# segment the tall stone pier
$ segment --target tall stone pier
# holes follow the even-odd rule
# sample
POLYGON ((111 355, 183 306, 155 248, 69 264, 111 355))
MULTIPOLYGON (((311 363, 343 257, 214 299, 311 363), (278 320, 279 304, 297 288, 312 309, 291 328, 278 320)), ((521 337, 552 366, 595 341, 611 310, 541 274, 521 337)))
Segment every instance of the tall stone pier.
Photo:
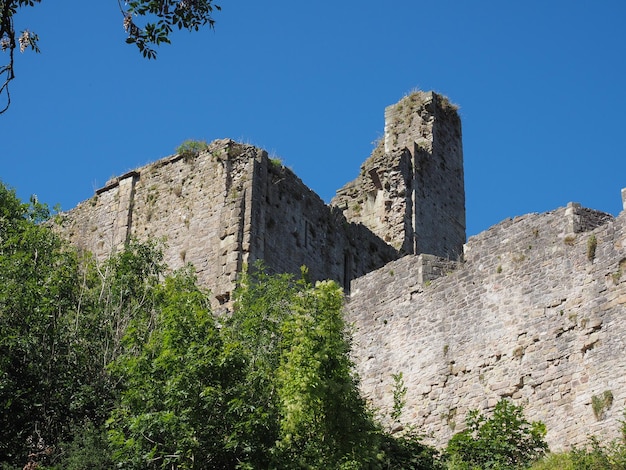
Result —
POLYGON ((385 129, 384 138, 362 166, 359 177, 339 190, 330 204, 341 209, 349 221, 363 224, 403 254, 415 254, 426 253, 450 260, 459 260, 466 238, 464 177, 461 122, 455 107, 444 97, 433 92, 414 92, 385 110, 385 129))

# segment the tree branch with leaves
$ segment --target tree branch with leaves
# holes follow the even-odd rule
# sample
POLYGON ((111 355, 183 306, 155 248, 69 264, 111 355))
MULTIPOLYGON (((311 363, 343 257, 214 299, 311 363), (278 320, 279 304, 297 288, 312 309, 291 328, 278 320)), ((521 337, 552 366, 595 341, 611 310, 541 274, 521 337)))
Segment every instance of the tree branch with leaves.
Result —
MULTIPOLYGON (((126 1, 118 0, 118 5, 123 19, 122 24, 127 35, 126 43, 135 44, 144 58, 155 59, 157 55, 155 48, 163 43, 171 44, 170 35, 174 29, 196 31, 205 26, 214 27, 215 21, 213 16, 216 11, 220 11, 221 7, 212 0, 142 0, 126 1)), ((19 47, 20 53, 29 49, 39 53, 38 35, 27 29, 16 32, 14 26, 14 17, 21 8, 33 7, 42 0, 0 0, 0 51, 8 55, 0 67, 0 95, 3 95, 4 105, 0 104, 0 114, 5 113, 11 105, 10 84, 15 78, 15 50, 19 47)))
POLYGON ((0 110, 0 114, 4 113, 9 107, 11 101, 9 87, 10 82, 15 78, 14 67, 14 53, 18 43, 20 52, 31 49, 39 53, 38 43, 38 36, 28 30, 23 30, 17 37, 14 27, 13 18, 19 8, 26 6, 33 6, 41 0, 0 0, 0 9, 2 16, 0 19, 0 50, 8 54, 8 62, 4 65, 0 65, 0 95, 6 94, 6 104, 0 110))

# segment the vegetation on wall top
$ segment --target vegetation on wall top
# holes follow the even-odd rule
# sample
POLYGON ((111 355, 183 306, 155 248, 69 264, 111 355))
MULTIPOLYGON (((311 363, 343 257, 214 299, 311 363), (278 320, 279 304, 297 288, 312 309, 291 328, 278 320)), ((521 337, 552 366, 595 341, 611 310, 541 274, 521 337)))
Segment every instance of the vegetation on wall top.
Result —
POLYGON ((209 146, 206 141, 202 140, 198 140, 188 139, 181 143, 176 149, 176 153, 184 158, 189 158, 198 156, 202 152, 207 150, 209 146))

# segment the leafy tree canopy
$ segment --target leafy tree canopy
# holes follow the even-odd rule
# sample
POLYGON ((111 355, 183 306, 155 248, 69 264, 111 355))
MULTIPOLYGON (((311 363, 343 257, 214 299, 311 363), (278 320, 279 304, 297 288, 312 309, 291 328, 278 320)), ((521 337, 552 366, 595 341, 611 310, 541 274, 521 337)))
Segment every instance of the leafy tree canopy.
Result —
POLYGON ((10 189, 0 183, 0 463, 24 464, 28 455, 49 460, 59 453, 63 442, 72 442, 83 429, 95 429, 103 424, 116 397, 116 387, 105 367, 124 351, 123 337, 136 318, 143 318, 141 332, 146 336, 156 299, 155 290, 162 269, 160 252, 154 245, 132 243, 122 252, 99 264, 87 255, 81 255, 51 229, 52 220, 42 223, 51 216, 47 206, 38 202, 34 196, 28 204, 22 203, 10 189))
POLYGON ((135 469, 369 468, 439 469, 435 451, 422 444, 417 433, 393 437, 378 425, 359 393, 342 313, 343 293, 336 283, 329 281, 314 283, 288 275, 269 275, 258 265, 245 274, 235 295, 234 313, 224 318, 212 315, 208 293, 199 287, 191 267, 167 275, 159 245, 132 241, 104 262, 74 248, 55 234, 47 207, 34 198, 27 205, 18 200, 13 191, 0 184, 0 467, 63 470, 122 468, 135 469))
MULTIPOLYGON (((170 35, 174 29, 186 29, 190 31, 197 31, 204 26, 214 27, 215 21, 213 17, 215 11, 219 11, 221 7, 212 0, 127 0, 123 2, 118 0, 118 4, 121 15, 122 25, 127 35, 126 43, 136 45, 143 57, 150 59, 156 58, 156 47, 163 43, 170 43, 170 35)), ((0 94, 4 94, 6 103, 0 110, 0 114, 6 112, 10 105, 9 83, 15 78, 14 55, 16 49, 23 52, 29 49, 39 53, 38 42, 39 38, 36 33, 27 29, 17 32, 14 28, 14 17, 21 8, 33 7, 42 0, 0 0, 0 50, 8 55, 4 65, 0 65, 0 94)))

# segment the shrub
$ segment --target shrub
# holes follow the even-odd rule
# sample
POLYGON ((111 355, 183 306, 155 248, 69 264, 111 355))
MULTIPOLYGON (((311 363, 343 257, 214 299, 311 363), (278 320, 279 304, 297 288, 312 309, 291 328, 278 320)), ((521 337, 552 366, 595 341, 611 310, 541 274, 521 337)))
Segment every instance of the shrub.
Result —
POLYGON ((277 157, 272 157, 270 158, 269 159, 270 165, 276 168, 282 168, 283 164, 283 162, 281 158, 277 157))
POLYGON ((381 449, 383 461, 377 466, 371 464, 370 468, 396 469, 409 470, 443 470, 438 453, 435 449, 426 445, 422 441, 422 436, 418 433, 414 431, 409 431, 400 436, 396 435, 383 434, 381 449))
POLYGON ((575 469, 580 470, 593 470, 597 469, 608 470, 623 470, 626 466, 626 447, 623 442, 617 441, 613 441, 606 445, 602 445, 596 437, 590 437, 586 448, 573 448, 569 455, 575 469))
POLYGON ((466 419, 467 429, 453 436, 446 449, 446 455, 449 462, 449 468, 461 470, 486 469, 496 469, 500 470, 526 468, 534 461, 541 457, 547 449, 547 445, 545 441, 546 429, 544 424, 540 422, 529 423, 523 415, 522 407, 515 405, 503 398, 497 403, 492 418, 487 418, 477 410, 470 411, 466 419))
POLYGON ((595 236, 596 235, 591 235, 588 240, 587 243, 587 257, 589 261, 593 261, 595 258, 597 246, 597 240, 595 236))
POLYGON ((208 150, 208 144, 204 141, 189 139, 180 144, 176 149, 176 153, 186 158, 196 157, 203 151, 208 150))
POLYGON ((539 462, 532 466, 532 470, 623 470, 626 466, 626 409, 624 415, 625 420, 621 421, 621 438, 612 441, 604 445, 594 436, 590 437, 586 446, 581 448, 574 447, 570 452, 551 454, 547 456, 539 462))
POLYGON ((549 454, 539 461, 533 464, 531 468, 533 470, 577 470, 572 460, 570 453, 556 453, 554 454, 549 454))
POLYGON ((592 408, 595 416, 597 420, 603 419, 606 411, 610 408, 613 402, 613 395, 611 390, 606 390, 601 394, 592 396, 592 408))
POLYGON ((567 235, 563 240, 566 245, 573 246, 575 243, 576 237, 572 235, 567 235))
POLYGON ((109 448, 106 434, 104 427, 98 428, 90 421, 87 421, 81 425, 77 427, 75 437, 68 443, 62 443, 59 447, 59 456, 48 469, 53 470, 80 470, 84 469, 97 470, 106 470, 114 467, 109 448))
POLYGON ((397 374, 391 374, 394 382, 393 395, 393 410, 391 414, 391 418, 396 421, 399 419, 402 414, 403 409, 406 403, 406 398, 407 389, 405 386, 402 371, 397 374))
POLYGON ((596 437, 590 437, 587 446, 580 448, 575 447, 569 452, 550 454, 543 459, 532 466, 530 470, 623 470, 626 466, 626 448, 623 442, 615 441, 603 446, 596 437))

